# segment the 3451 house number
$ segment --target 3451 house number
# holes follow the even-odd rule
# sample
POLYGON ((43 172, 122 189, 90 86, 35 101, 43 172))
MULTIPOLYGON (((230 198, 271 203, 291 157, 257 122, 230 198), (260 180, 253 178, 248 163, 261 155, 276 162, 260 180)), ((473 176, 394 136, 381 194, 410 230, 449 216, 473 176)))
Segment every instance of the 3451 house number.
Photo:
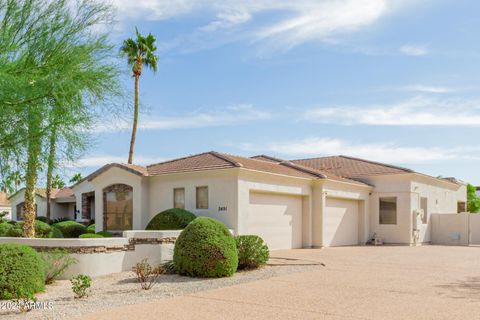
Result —
POLYGON ((227 206, 219 206, 218 209, 219 212, 223 211, 227 211, 227 206))

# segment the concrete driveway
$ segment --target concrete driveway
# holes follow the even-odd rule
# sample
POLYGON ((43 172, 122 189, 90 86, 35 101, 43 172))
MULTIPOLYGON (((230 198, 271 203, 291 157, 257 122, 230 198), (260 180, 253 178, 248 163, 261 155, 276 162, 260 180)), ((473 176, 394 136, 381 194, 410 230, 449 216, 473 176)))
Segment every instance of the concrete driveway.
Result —
POLYGON ((272 252, 273 257, 297 259, 291 262, 306 261, 324 262, 326 266, 318 270, 287 275, 214 290, 200 292, 195 294, 106 310, 100 313, 85 315, 82 319, 281 319, 325 319, 329 320, 352 319, 449 319, 480 319, 480 248, 431 246, 417 247, 348 247, 278 251, 272 252))

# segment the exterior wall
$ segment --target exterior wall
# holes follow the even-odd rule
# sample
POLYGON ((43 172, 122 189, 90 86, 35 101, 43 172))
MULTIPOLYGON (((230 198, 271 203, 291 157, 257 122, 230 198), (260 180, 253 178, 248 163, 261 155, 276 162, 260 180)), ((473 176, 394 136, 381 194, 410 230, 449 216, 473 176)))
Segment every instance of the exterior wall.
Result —
POLYGON ((247 220, 248 222, 250 203, 250 193, 255 192, 285 195, 302 196, 302 247, 308 247, 312 246, 311 232, 312 224, 311 218, 312 216, 312 192, 311 179, 303 179, 295 178, 279 175, 266 174, 262 172, 247 170, 240 170, 237 183, 238 189, 238 200, 237 205, 238 215, 236 228, 234 228, 237 234, 244 234, 248 233, 247 220))
POLYGON ((457 202, 466 202, 466 186, 456 187, 452 187, 447 184, 443 186, 429 184, 427 180, 420 177, 416 177, 412 182, 411 189, 411 198, 412 210, 417 210, 421 209, 421 198, 427 198, 427 222, 425 225, 419 218, 416 228, 419 230, 418 243, 431 242, 432 225, 429 221, 432 213, 441 214, 457 213, 457 202))
POLYGON ((448 245, 469 245, 469 218, 470 214, 466 213, 459 214, 431 214, 432 236, 431 240, 433 244, 448 245))
POLYGON ((10 220, 12 219, 12 208, 9 206, 0 206, 0 213, 5 212, 9 213, 3 218, 10 220))
MULTIPOLYGON (((114 184, 125 184, 131 186, 133 189, 133 230, 144 230, 143 221, 143 216, 145 213, 147 208, 147 204, 143 202, 144 198, 142 193, 144 192, 143 184, 145 183, 144 178, 116 167, 113 167, 100 175, 90 182, 93 187, 95 194, 95 222, 96 232, 103 230, 103 189, 114 184)), ((79 192, 76 189, 75 192, 79 192)))
MULTIPOLYGON (((76 220, 81 222, 82 218, 82 194, 90 192, 95 191, 95 189, 94 185, 87 180, 85 180, 80 183, 74 186, 73 189, 74 194, 76 203, 75 202, 76 208, 76 220)), ((95 208, 93 208, 93 213, 95 213, 95 208)), ((92 216, 96 217, 95 215, 92 216)), ((103 208, 102 211, 103 213, 103 208)))
MULTIPOLYGON (((23 202, 24 202, 24 190, 19 191, 19 192, 9 199, 10 201, 12 213, 12 220, 18 220, 17 217, 17 205, 23 202)), ((37 216, 45 216, 46 214, 46 205, 47 207, 46 199, 37 195, 36 194, 35 201, 36 199, 37 211, 37 216)))
POLYGON ((233 169, 224 169, 222 170, 213 170, 201 172, 194 172, 165 175, 148 178, 148 182, 144 187, 146 191, 144 200, 148 207, 147 213, 142 221, 141 228, 144 229, 150 220, 158 213, 174 206, 173 193, 174 188, 185 188, 185 209, 190 211, 199 216, 208 216, 219 220, 226 224, 228 228, 237 230, 237 209, 236 205, 237 191, 237 170, 233 169), (208 186, 208 209, 196 209, 196 187, 208 186))
POLYGON ((423 224, 420 219, 415 218, 413 212, 421 208, 420 198, 424 197, 428 199, 428 216, 432 213, 456 213, 457 209, 457 201, 466 201, 466 187, 453 184, 429 177, 418 174, 398 174, 394 175, 385 175, 373 176, 363 179, 366 182, 375 186, 370 199, 370 237, 374 233, 386 243, 408 244, 429 242, 431 233, 431 223, 428 217, 427 224, 423 224), (397 225, 379 224, 379 199, 382 197, 397 197, 397 225), (414 239, 413 232, 414 227, 418 229, 418 239, 414 239))
POLYGON ((77 259, 79 262, 69 267, 60 279, 68 279, 77 274, 85 274, 93 277, 100 276, 123 271, 130 271, 135 264, 145 258, 148 258, 149 263, 153 265, 160 264, 172 259, 175 239, 177 238, 181 231, 134 231, 124 232, 123 238, 85 239, 53 239, 37 238, 33 239, 0 237, 0 243, 6 243, 13 242, 25 244, 34 247, 38 247, 44 250, 47 248, 62 248, 70 252, 73 258, 77 259))

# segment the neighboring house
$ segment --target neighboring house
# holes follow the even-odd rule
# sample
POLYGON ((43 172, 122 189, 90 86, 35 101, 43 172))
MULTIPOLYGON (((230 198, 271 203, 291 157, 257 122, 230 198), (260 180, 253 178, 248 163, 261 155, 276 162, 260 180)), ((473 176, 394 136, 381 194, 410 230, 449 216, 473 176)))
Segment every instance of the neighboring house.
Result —
POLYGON ((4 218, 4 219, 8 219, 10 220, 12 218, 11 213, 12 210, 11 209, 10 201, 8 200, 9 196, 8 194, 4 192, 0 192, 0 213, 5 212, 7 212, 7 214, 4 218))
POLYGON ((94 172, 72 187, 78 211, 77 220, 84 221, 95 218, 97 230, 118 231, 132 229, 143 229, 155 214, 172 207, 184 208, 198 215, 213 217, 222 221, 237 234, 257 234, 264 238, 271 249, 350 245, 363 244, 375 234, 387 243, 408 244, 429 242, 431 230, 430 217, 431 213, 452 213, 464 211, 466 199, 466 186, 458 181, 436 178, 399 167, 343 156, 287 161, 266 156, 248 158, 214 152, 208 152, 143 167, 123 164, 108 164, 94 172))
MULTIPOLYGON (((52 189, 51 196, 51 219, 64 218, 68 218, 75 219, 75 197, 71 188, 64 188, 62 189, 52 189)), ((12 209, 12 219, 17 220, 23 220, 23 208, 24 204, 25 188, 23 188, 9 197, 12 209)), ((36 191, 36 212, 37 216, 46 216, 47 201, 46 196, 45 189, 37 188, 36 191)))

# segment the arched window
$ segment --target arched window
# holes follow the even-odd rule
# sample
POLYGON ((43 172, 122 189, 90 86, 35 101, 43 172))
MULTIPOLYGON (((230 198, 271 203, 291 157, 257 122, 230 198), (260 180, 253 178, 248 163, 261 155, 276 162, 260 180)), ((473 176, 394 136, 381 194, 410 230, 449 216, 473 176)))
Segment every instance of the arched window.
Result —
POLYGON ((117 231, 130 230, 132 229, 133 215, 133 187, 123 184, 115 184, 103 189, 103 199, 104 229, 110 231, 117 231))

